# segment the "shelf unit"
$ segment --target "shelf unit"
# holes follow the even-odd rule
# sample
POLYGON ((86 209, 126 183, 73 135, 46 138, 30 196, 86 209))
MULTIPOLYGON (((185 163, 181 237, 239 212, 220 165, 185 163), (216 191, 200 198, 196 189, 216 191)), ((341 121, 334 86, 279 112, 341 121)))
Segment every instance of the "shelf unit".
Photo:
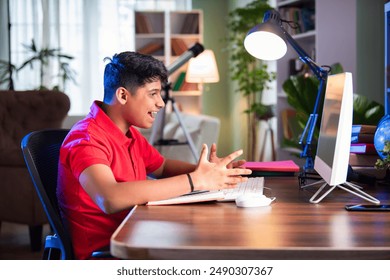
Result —
MULTIPOLYGON (((283 84, 295 70, 301 66, 298 56, 294 49, 288 45, 287 48, 287 52, 285 56, 277 61, 277 73, 276 77, 277 99, 277 113, 278 119, 277 123, 278 147, 282 141, 284 128, 283 119, 286 120, 282 116, 284 111, 291 108, 287 101, 286 95, 282 88, 283 84)), ((286 29, 302 48, 315 60, 316 40, 317 33, 316 28, 316 23, 314 18, 314 28, 297 34, 290 33, 290 30, 286 29)), ((277 5, 276 8, 281 14, 282 19, 286 19, 282 16, 285 15, 289 9, 295 10, 298 9, 306 8, 314 10, 314 16, 315 18, 315 1, 303 0, 290 0, 286 1, 277 1, 277 5)), ((290 159, 293 157, 290 150, 278 148, 277 155, 277 160, 290 159)), ((301 165, 305 162, 300 159, 299 164, 301 165)), ((295 157, 294 160, 298 160, 295 157)))
MULTIPOLYGON (((286 0, 284 1, 277 1, 277 8, 281 14, 282 19, 294 20, 292 14, 289 18, 285 18, 283 15, 291 14, 296 13, 300 13, 297 11, 305 9, 314 11, 313 18, 313 29, 309 29, 297 34, 292 34, 291 29, 285 28, 289 33, 308 54, 316 61, 316 56, 315 52, 316 48, 316 37, 317 33, 315 29, 315 0, 286 0)), ((277 61, 277 91, 279 96, 285 95, 282 90, 282 85, 285 80, 293 73, 292 66, 296 64, 290 61, 297 59, 297 54, 291 46, 287 46, 287 53, 284 57, 277 61)))
MULTIPOLYGON (((335 63, 340 63, 343 67, 345 71, 351 72, 353 77, 354 89, 356 89, 356 17, 356 0, 328 0, 324 1, 312 0, 277 0, 276 9, 301 8, 308 8, 314 10, 314 29, 300 34, 291 35, 303 49, 320 65, 331 65, 335 63)), ((277 98, 277 109, 278 123, 277 127, 278 143, 281 143, 283 135, 283 127, 281 113, 286 109, 291 108, 287 101, 286 95, 283 91, 282 86, 284 82, 288 79, 293 69, 290 65, 294 65, 291 61, 297 58, 297 54, 292 47, 288 45, 286 55, 276 62, 277 72, 276 80, 277 98)), ((278 160, 295 158, 290 153, 278 148, 278 160)))
MULTIPOLYGON (((201 10, 192 10, 190 11, 135 11, 135 36, 134 40, 135 44, 135 50, 143 53, 152 55, 161 60, 168 68, 181 55, 196 43, 203 43, 203 14, 201 10)), ((198 84, 185 84, 183 81, 183 85, 177 90, 172 90, 172 97, 174 97, 179 108, 184 112, 198 114, 202 112, 201 103, 202 94, 198 89, 198 84)), ((171 82, 173 89, 181 73, 186 71, 187 63, 177 70, 169 76, 169 82, 171 82)))

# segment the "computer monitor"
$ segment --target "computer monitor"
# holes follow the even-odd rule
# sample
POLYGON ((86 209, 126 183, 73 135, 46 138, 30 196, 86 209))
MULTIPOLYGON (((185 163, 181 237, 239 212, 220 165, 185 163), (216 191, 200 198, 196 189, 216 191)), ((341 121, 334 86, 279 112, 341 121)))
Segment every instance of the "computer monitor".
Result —
POLYGON ((302 187, 312 186, 318 184, 322 184, 315 194, 310 199, 310 203, 318 203, 332 191, 337 187, 373 203, 378 204, 380 201, 361 190, 361 187, 347 181, 352 130, 353 116, 353 97, 352 74, 348 72, 328 76, 326 84, 322 115, 316 155, 314 162, 314 170, 321 176, 322 180, 302 187))
POLYGON ((353 99, 352 74, 348 72, 334 75, 329 75, 327 80, 318 142, 317 151, 314 164, 314 168, 319 175, 331 186, 345 183, 347 178, 349 160, 353 114, 353 99))

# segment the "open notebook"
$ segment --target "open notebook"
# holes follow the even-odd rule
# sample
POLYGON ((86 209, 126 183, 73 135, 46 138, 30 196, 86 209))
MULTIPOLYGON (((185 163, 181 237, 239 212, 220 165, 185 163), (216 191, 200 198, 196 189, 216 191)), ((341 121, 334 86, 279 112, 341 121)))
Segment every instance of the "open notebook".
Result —
POLYGON ((165 205, 182 204, 202 202, 213 201, 234 201, 236 198, 244 193, 252 193, 263 194, 264 182, 264 177, 251 177, 245 182, 238 184, 236 188, 220 190, 218 191, 212 191, 194 192, 170 199, 155 201, 148 202, 147 205, 165 205))

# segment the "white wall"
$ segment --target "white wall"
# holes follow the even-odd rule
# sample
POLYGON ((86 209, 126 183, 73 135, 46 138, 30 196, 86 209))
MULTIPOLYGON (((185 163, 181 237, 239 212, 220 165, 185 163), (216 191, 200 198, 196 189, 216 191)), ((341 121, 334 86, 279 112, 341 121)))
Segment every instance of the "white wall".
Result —
POLYGON ((357 32, 356 27, 356 0, 325 0, 327 1, 316 0, 316 10, 321 12, 316 12, 316 27, 317 33, 316 44, 317 62, 321 65, 330 65, 339 62, 343 67, 345 72, 352 72, 354 92, 357 84, 357 67, 356 58, 357 60, 356 35, 357 32))

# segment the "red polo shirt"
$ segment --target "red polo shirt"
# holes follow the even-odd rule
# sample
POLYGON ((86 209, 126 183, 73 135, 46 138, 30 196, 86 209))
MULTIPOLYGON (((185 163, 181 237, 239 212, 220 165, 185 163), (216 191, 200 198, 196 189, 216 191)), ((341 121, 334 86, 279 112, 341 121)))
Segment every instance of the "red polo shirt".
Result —
POLYGON ((69 225, 76 259, 87 259, 92 252, 104 246, 108 246, 111 235, 119 225, 130 210, 108 215, 104 213, 94 202, 79 184, 78 178, 82 171, 93 164, 104 164, 110 167, 115 177, 118 182, 145 180, 147 175, 160 167, 163 162, 163 158, 155 148, 149 144, 137 129, 130 127, 128 134, 124 135, 120 130, 102 110, 99 106, 101 102, 95 101, 91 107, 91 111, 86 118, 74 125, 61 147, 59 167, 59 183, 57 194, 61 211, 69 225))

